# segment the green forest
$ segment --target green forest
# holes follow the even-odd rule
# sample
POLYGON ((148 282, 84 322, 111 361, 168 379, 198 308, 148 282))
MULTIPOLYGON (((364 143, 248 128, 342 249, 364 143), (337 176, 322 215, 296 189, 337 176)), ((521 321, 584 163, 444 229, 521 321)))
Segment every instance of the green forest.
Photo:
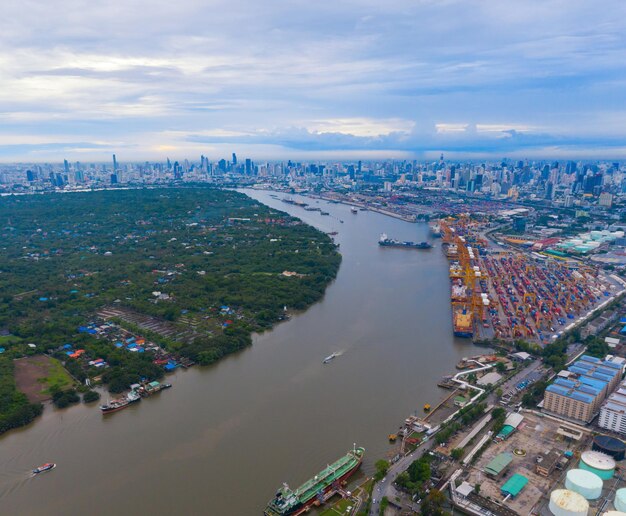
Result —
MULTIPOLYGON (((52 352, 67 343, 96 351, 111 363, 103 379, 118 386, 143 374, 159 376, 148 356, 132 357, 91 336, 77 333, 77 327, 91 321, 99 309, 112 305, 155 317, 185 330, 193 327, 194 340, 159 339, 178 354, 205 365, 250 344, 252 332, 263 331, 286 316, 284 310, 300 310, 319 300, 339 269, 341 258, 329 236, 284 213, 261 204, 238 192, 208 187, 185 187, 63 193, 3 197, 0 206, 0 228, 2 239, 0 251, 0 331, 18 338, 3 345, 5 358, 38 352, 52 352), (26 347, 25 342, 36 344, 36 351, 26 347)), ((8 401, 11 388, 3 385, 0 419, 20 401, 8 401)), ((81 380, 81 369, 67 359, 68 370, 81 380)))

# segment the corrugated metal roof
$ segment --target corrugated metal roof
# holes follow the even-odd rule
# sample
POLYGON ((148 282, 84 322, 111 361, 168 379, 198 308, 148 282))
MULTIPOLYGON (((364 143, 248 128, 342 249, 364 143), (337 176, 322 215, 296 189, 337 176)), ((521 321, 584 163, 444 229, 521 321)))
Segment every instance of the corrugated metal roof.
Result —
POLYGON ((501 491, 504 495, 509 494, 514 497, 518 495, 523 489, 527 484, 529 480, 525 476, 516 473, 501 487, 501 491))
POLYGON ((513 458, 512 453, 508 452, 501 453, 493 458, 485 468, 485 472, 494 475, 498 475, 509 465, 513 458))

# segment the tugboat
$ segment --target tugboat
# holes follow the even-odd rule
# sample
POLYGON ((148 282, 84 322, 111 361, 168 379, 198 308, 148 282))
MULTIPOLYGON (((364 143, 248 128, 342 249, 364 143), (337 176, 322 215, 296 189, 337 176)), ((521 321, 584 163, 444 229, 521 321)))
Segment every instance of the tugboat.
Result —
POLYGON ((358 214, 358 209, 356 207, 352 207, 351 210, 352 213, 354 214, 358 214))
POLYGON ((46 463, 32 470, 34 476, 35 475, 52 470, 56 467, 56 463, 46 463))

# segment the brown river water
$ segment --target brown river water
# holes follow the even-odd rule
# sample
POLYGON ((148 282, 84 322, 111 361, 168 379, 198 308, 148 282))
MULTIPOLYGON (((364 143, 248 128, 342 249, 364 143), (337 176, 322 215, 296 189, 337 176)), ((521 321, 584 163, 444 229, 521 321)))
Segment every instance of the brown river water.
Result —
POLYGON ((381 248, 376 243, 383 232, 396 239, 421 241, 429 238, 428 225, 408 223, 372 212, 352 214, 348 206, 300 198, 331 213, 329 217, 280 202, 267 192, 248 190, 250 197, 289 213, 326 232, 336 231, 343 259, 337 278, 329 287, 323 300, 266 333, 255 337, 253 346, 210 367, 182 370, 168 377, 174 387, 120 412, 103 417, 97 407, 81 405, 58 411, 49 406, 35 423, 0 437, 0 515, 261 515, 266 503, 285 480, 294 488, 357 444, 367 449, 361 475, 371 473, 375 460, 386 457, 390 448, 386 436, 396 430, 405 417, 444 396, 436 384, 440 376, 454 372, 457 360, 480 351, 467 341, 452 336, 447 262, 436 239, 436 248, 427 251, 381 248), (59 464, 55 470, 30 479, 30 469, 48 461, 59 464), (321 362, 332 352, 342 353, 328 365, 321 362))

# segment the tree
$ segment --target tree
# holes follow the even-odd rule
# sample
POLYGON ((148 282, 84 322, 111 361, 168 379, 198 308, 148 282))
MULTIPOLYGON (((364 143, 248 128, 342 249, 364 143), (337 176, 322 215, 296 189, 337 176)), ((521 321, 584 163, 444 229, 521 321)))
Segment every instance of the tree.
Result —
POLYGON ((378 481, 385 477, 389 467, 389 462, 383 459, 379 459, 381 460, 376 461, 375 465, 376 469, 376 473, 374 477, 376 481, 378 481))
POLYGON ((389 501, 387 497, 385 496, 384 495, 381 499, 380 503, 379 512, 380 515, 384 515, 385 511, 389 504, 389 501))
POLYGON ((457 461, 461 459, 462 458, 464 454, 464 450, 461 448, 456 448, 451 451, 451 457, 455 460, 457 461))
POLYGON ((83 402, 88 403, 94 402, 99 400, 101 396, 98 392, 93 390, 88 390, 83 396, 83 402))
POLYGON ((442 508, 445 503, 446 499, 444 494, 440 491, 436 489, 432 489, 425 498, 421 505, 421 514, 428 516, 442 516, 446 514, 446 513, 442 508))
POLYGON ((496 391, 496 396, 501 397, 503 393, 503 390, 501 388, 497 388, 496 391))

